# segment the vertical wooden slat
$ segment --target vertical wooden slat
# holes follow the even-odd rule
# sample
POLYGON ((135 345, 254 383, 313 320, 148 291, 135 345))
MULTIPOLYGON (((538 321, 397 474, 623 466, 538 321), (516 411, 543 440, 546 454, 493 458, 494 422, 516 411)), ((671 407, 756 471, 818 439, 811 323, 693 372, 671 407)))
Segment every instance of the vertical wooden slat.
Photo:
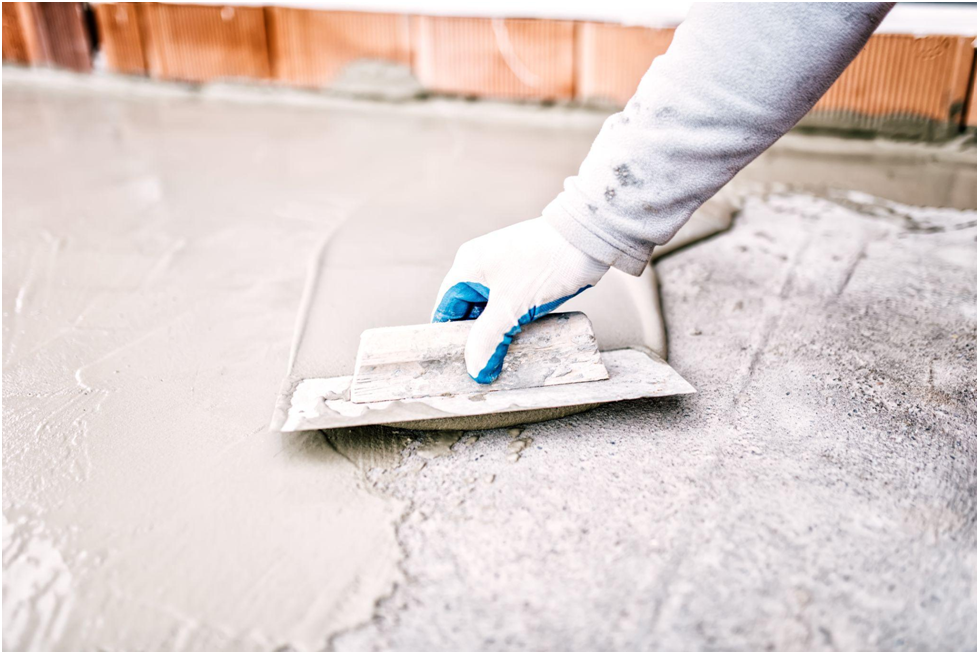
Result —
POLYGON ((37 3, 49 36, 51 63, 80 72, 90 71, 92 65, 91 56, 92 46, 83 15, 81 3, 41 2, 37 3))
POLYGON ((18 15, 28 62, 35 65, 49 65, 66 68, 81 72, 91 71, 91 43, 83 16, 81 3, 26 2, 17 4, 16 11, 18 15))
POLYGON ((140 33, 136 3, 126 2, 122 3, 103 3, 94 6, 95 14, 100 37, 100 48, 105 57, 106 65, 110 71, 129 74, 145 74, 147 70, 140 33))
POLYGON ((2 7, 2 60, 20 63, 25 63, 29 62, 19 6, 24 3, 8 2, 3 2, 2 7))
POLYGON ((16 8, 22 30, 24 43, 28 62, 34 65, 44 65, 50 63, 49 48, 47 44, 47 34, 41 22, 41 16, 38 10, 37 3, 31 2, 17 2, 16 8))
POLYGON ((674 28, 661 28, 630 27, 603 23, 586 22, 576 25, 576 57, 575 62, 576 98, 588 101, 611 102, 621 107, 633 96, 641 79, 656 57, 665 53, 672 41, 674 28))
POLYGON ((572 21, 514 19, 457 18, 417 16, 412 20, 412 37, 415 74, 425 87, 434 91, 466 95, 510 98, 571 99, 574 87, 574 27, 572 21))
POLYGON ((273 77, 278 80, 308 87, 318 87, 328 85, 348 63, 363 59, 385 61, 409 65, 411 60, 408 16, 375 13, 322 11, 269 6, 266 10, 270 55, 273 77))
POLYGON ((165 79, 199 82, 225 78, 241 78, 264 79, 270 77, 270 70, 264 12, 260 7, 179 5, 150 3, 138 5, 147 68, 152 76, 165 79))
POLYGON ((972 133, 976 131, 977 123, 977 82, 976 78, 977 72, 976 65, 976 56, 974 50, 973 57, 972 86, 969 90, 969 96, 963 122, 966 128, 971 128, 972 133))

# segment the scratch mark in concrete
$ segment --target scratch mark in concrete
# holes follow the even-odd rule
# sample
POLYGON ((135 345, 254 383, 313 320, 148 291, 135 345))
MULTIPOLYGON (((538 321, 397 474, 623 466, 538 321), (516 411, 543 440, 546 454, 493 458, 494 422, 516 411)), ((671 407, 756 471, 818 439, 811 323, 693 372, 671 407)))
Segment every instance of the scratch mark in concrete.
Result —
POLYGON ((849 284, 855 271, 859 265, 866 257, 866 252, 868 244, 865 240, 856 255, 853 259, 845 272, 843 280, 835 295, 840 297, 849 284))
POLYGON ((808 239, 796 252, 793 256, 785 277, 783 284, 779 292, 779 297, 786 300, 790 295, 794 284, 795 272, 799 266, 804 255, 809 247, 808 239))
POLYGON ((741 400, 748 388, 754 375, 758 368, 762 355, 766 352, 768 344, 779 320, 777 315, 768 315, 765 319, 760 340, 754 350, 740 388, 734 397, 733 406, 739 405, 741 400))

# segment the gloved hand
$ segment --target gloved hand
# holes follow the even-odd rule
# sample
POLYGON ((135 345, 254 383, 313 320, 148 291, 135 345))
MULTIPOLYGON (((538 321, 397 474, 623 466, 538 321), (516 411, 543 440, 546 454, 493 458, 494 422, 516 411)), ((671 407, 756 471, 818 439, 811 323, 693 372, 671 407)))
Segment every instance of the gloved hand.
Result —
POLYGON ((465 243, 459 248, 452 266, 441 286, 431 322, 476 319, 467 343, 465 355, 468 372, 478 383, 491 383, 500 373, 509 344, 522 326, 554 310, 559 305, 597 283, 610 267, 575 248, 541 217, 490 233, 465 243))

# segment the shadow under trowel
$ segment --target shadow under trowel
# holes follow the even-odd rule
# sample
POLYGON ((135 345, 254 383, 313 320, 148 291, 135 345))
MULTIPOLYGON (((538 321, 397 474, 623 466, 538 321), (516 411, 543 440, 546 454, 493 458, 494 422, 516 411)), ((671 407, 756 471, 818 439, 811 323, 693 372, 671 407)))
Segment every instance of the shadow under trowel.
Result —
MULTIPOLYGON (((405 450, 417 442, 417 450, 430 452, 432 456, 448 454, 465 433, 483 430, 450 430, 414 428, 408 426, 396 427, 380 425, 283 433, 283 438, 295 444, 296 451, 312 456, 321 456, 326 450, 347 460, 366 475, 373 469, 392 470, 403 463, 405 450)), ((654 412, 668 422, 681 420, 691 398, 680 395, 590 405, 586 408, 595 410, 580 416, 586 409, 581 407, 567 415, 556 417, 552 420, 606 420, 625 413, 654 412)), ((527 422, 515 421, 511 427, 527 422)))
POLYGON ((400 461, 402 451, 413 440, 408 430, 380 425, 367 426, 305 432, 298 432, 312 435, 365 473, 374 468, 395 468, 400 461))

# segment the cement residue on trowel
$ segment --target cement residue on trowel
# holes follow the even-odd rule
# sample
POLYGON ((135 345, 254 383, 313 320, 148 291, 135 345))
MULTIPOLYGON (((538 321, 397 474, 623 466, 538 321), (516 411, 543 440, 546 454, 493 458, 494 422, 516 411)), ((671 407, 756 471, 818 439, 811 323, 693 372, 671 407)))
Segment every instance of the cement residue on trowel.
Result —
MULTIPOLYGON (((509 347, 502 374, 491 384, 480 384, 470 377, 466 369, 465 352, 468 336, 475 324, 472 320, 368 329, 361 336, 354 375, 350 383, 349 398, 352 403, 365 404, 427 397, 478 396, 480 401, 486 402, 485 393, 608 380, 609 374, 602 360, 590 322, 583 313, 561 313, 547 315, 525 326, 509 347)), ((532 394, 523 401, 530 406, 532 394)))

